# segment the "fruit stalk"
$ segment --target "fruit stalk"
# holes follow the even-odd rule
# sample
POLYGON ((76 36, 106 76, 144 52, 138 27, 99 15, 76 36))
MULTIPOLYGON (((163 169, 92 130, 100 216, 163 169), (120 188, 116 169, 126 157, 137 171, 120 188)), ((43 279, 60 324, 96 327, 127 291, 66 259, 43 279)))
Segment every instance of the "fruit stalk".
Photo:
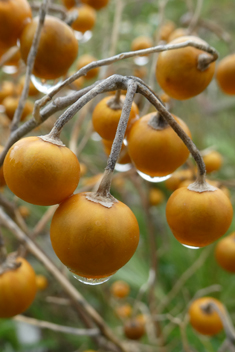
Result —
POLYGON ((233 326, 229 315, 226 309, 224 307, 224 311, 221 311, 219 307, 212 301, 211 300, 208 304, 203 306, 202 309, 207 312, 210 312, 214 310, 219 316, 222 322, 224 329, 226 335, 228 340, 229 340, 234 347, 235 344, 235 330, 233 326))
POLYGON ((198 165, 199 173, 202 176, 206 174, 206 171, 204 162, 200 153, 196 146, 179 125, 165 107, 160 101, 154 92, 141 80, 136 78, 137 81, 138 79, 138 87, 137 92, 140 93, 146 97, 150 102, 165 119, 168 123, 182 140, 185 144, 189 150, 198 165))
POLYGON ((29 90, 30 77, 32 72, 38 48, 42 30, 43 28, 44 22, 48 8, 48 6, 49 0, 44 0, 41 5, 39 15, 39 20, 38 25, 28 57, 26 70, 24 87, 20 98, 18 106, 14 114, 14 115, 11 127, 11 131, 13 131, 18 128, 18 124, 21 118, 29 90))
POLYGON ((127 84, 127 92, 119 122, 114 140, 112 146, 110 155, 108 159, 106 169, 105 167, 105 172, 98 189, 96 193, 100 195, 104 195, 109 194, 111 183, 111 178, 117 161, 120 153, 128 122, 132 104, 136 92, 137 86, 136 82, 133 80, 129 80, 127 84))

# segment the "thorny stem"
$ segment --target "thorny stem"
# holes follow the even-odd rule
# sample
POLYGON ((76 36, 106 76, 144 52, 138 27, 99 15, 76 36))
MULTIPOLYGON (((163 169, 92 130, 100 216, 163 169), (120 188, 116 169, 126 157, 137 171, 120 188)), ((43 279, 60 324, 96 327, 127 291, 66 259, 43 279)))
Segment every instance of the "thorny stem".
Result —
POLYGON ((112 146, 110 155, 108 159, 107 164, 105 171, 104 177, 102 179, 98 189, 96 193, 104 196, 109 194, 111 183, 111 178, 117 161, 120 153, 127 126, 132 105, 136 91, 137 85, 135 81, 130 79, 127 84, 127 92, 124 103, 121 115, 119 122, 114 140, 112 146))
POLYGON ((235 330, 232 324, 231 320, 225 306, 223 311, 219 308, 217 304, 212 301, 210 301, 207 305, 203 305, 201 308, 206 312, 210 312, 214 310, 219 316, 223 325, 224 330, 228 340, 232 343, 233 346, 235 346, 235 330))
POLYGON ((30 80, 30 76, 32 72, 39 43, 44 23, 45 17, 47 12, 48 4, 49 0, 44 0, 40 8, 38 25, 35 33, 32 45, 30 49, 27 61, 27 66, 26 70, 24 87, 20 98, 18 106, 14 114, 14 115, 11 127, 11 131, 14 131, 18 126, 25 104, 28 95, 29 89, 30 80))

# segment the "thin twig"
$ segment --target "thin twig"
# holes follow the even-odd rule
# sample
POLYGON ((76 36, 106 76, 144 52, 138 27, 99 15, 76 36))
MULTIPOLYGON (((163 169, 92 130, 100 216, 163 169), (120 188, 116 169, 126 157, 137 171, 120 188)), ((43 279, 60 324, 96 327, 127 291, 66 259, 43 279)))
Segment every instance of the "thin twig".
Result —
POLYGON ((15 111, 11 127, 11 131, 13 131, 17 128, 22 115, 25 104, 28 94, 29 90, 30 78, 33 68, 36 56, 43 27, 48 7, 48 4, 49 0, 43 0, 43 3, 42 3, 40 8, 38 24, 35 33, 32 45, 30 49, 29 54, 27 60, 27 65, 26 69, 25 80, 23 90, 16 111, 15 111))
MULTIPOLYGON (((63 6, 55 4, 49 4, 48 8, 48 12, 57 13, 59 13, 61 15, 61 19, 64 20, 66 18, 67 14, 66 8, 63 6)), ((34 1, 30 3, 30 8, 31 6, 32 10, 39 10, 40 6, 41 6, 41 2, 35 1, 34 1)))
POLYGON ((117 44, 119 35, 120 24, 124 8, 124 4, 123 0, 116 0, 115 11, 115 15, 114 20, 112 33, 111 38, 111 43, 110 47, 109 56, 111 56, 115 55, 116 51, 117 44))
POLYGON ((100 334, 100 330, 96 328, 92 329, 81 329, 65 326, 60 325, 49 322, 36 319, 27 317, 22 315, 18 315, 13 318, 14 321, 36 326, 40 328, 44 328, 57 332, 76 335, 77 336, 96 336, 100 334))
POLYGON ((15 54, 19 52, 19 47, 17 46, 13 46, 15 47, 12 47, 5 53, 1 56, 0 61, 0 68, 6 64, 10 59, 14 57, 15 54))
POLYGON ((161 312, 169 305, 172 300, 178 293, 184 285, 187 280, 202 266, 207 258, 210 254, 212 250, 211 246, 208 248, 203 250, 201 254, 195 262, 183 273, 179 279, 175 284, 173 287, 164 298, 159 306, 159 312, 161 312))
POLYGON ((122 53, 106 59, 95 61, 85 66, 64 81, 57 87, 55 88, 49 93, 41 99, 35 102, 35 105, 33 114, 37 121, 40 119, 40 108, 44 106, 49 101, 53 98, 54 95, 58 93, 61 89, 70 84, 75 80, 82 76, 86 75, 88 71, 94 68, 112 64, 113 63, 125 59, 141 55, 151 54, 155 52, 160 52, 169 50, 173 50, 186 47, 191 46, 208 53, 212 56, 210 62, 215 61, 218 57, 217 51, 213 48, 206 44, 197 43, 192 40, 190 40, 182 43, 174 44, 161 45, 154 47, 142 50, 134 51, 130 52, 122 53))
POLYGON ((194 31, 196 27, 199 20, 199 19, 201 12, 203 4, 203 0, 197 0, 196 8, 189 25, 188 32, 190 34, 194 31))

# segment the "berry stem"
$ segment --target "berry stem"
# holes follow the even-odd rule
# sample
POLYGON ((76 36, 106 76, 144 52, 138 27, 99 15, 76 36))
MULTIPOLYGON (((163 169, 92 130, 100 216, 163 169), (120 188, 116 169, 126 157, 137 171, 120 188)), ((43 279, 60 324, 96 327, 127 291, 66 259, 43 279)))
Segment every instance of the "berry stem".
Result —
POLYGON ((110 98, 110 100, 108 100, 107 105, 113 110, 119 110, 123 108, 123 103, 120 98, 121 96, 121 90, 118 89, 116 92, 114 97, 110 98))
POLYGON ((120 153, 127 126, 132 105, 134 98, 136 92, 137 86, 136 82, 131 79, 127 83, 127 92, 124 103, 121 115, 119 122, 114 140, 112 146, 110 155, 108 159, 107 164, 104 175, 102 179, 98 189, 96 193, 103 196, 109 194, 111 183, 111 178, 117 161, 120 153))
POLYGON ((201 155, 199 151, 191 139, 183 130, 161 102, 157 96, 142 80, 135 78, 135 79, 138 83, 138 87, 137 92, 140 93, 146 97, 150 102, 158 111, 162 117, 164 117, 167 122, 173 129, 186 145, 196 162, 198 166, 199 171, 199 175, 205 175, 206 173, 205 165, 201 155))
POLYGON ((224 330, 228 340, 229 340, 234 347, 235 344, 235 330, 230 318, 230 317, 225 307, 223 311, 218 307, 219 306, 212 301, 205 305, 201 308, 206 312, 215 311, 219 316, 222 322, 224 330))
POLYGON ((7 257, 7 253, 4 243, 4 241, 1 231, 0 232, 0 266, 5 262, 7 257))

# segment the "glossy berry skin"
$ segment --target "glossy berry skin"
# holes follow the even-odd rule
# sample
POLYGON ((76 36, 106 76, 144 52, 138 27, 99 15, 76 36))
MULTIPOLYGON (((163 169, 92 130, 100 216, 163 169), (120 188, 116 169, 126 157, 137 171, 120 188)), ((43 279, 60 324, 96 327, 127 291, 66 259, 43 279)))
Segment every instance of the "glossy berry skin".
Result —
POLYGON ((166 212, 167 221, 173 234, 179 242, 186 245, 198 247, 203 247, 215 241, 226 233, 232 221, 233 215, 233 209, 230 201, 226 195, 221 190, 217 189, 213 191, 198 192, 192 191, 185 187, 181 187, 174 192, 170 197, 167 203, 166 212))
MULTIPOLYGON (((213 77, 215 69, 215 62, 211 63, 206 70, 202 71, 197 68, 198 60, 199 55, 206 53, 193 47, 187 47, 173 50, 165 51, 159 54, 156 69, 156 78, 161 88, 171 97, 180 100, 188 99, 197 95, 204 91, 211 81, 213 77)), ((170 44, 175 44, 191 40, 195 41, 195 42, 207 45, 208 44, 201 39, 193 36, 186 36, 175 39, 170 44)))
POLYGON ((71 11, 76 11, 78 12, 78 16, 76 20, 71 25, 74 30, 79 31, 83 33, 87 31, 92 29, 94 27, 96 20, 96 12, 91 6, 85 5, 81 5, 83 6, 71 8, 71 11))
POLYGON ((15 195, 29 203, 40 205, 51 205, 60 203, 71 195, 78 185, 80 174, 80 167, 76 156, 71 150, 64 146, 59 146, 45 141, 38 137, 28 137, 20 140, 11 147, 6 156, 3 167, 5 180, 8 186, 15 195))
MULTIPOLYGON (((73 31, 67 24, 55 17, 50 16, 46 16, 45 22, 42 31, 36 56, 33 70, 33 74, 38 77, 44 79, 55 79, 65 75, 70 67, 76 59, 78 51, 78 44, 73 31)), ((25 27, 20 38, 20 47, 22 59, 27 63, 27 59, 38 23, 39 18, 35 17, 32 22, 25 27)))
MULTIPOLYGON (((152 117, 157 113, 151 113, 144 116, 135 122, 131 128, 127 136, 129 154, 133 162, 138 170, 152 177, 157 176, 164 176, 172 173, 187 160, 189 153, 187 148, 180 138, 169 125, 165 128, 161 130, 154 129, 148 124, 152 117)), ((176 116, 172 115, 186 133, 191 138, 191 134, 186 124, 176 116)))
POLYGON ((145 333, 145 327, 143 323, 138 319, 134 318, 130 319, 132 320, 127 321, 124 325, 124 333, 127 338, 133 340, 139 340, 145 333))
POLYGON ((224 93, 231 95, 235 95, 235 54, 231 54, 222 59, 219 64, 216 73, 216 79, 219 86, 224 93))
MULTIPOLYGON (((111 98, 110 97, 106 97, 99 102, 96 106, 93 112, 92 117, 93 126, 95 130, 103 139, 108 140, 114 140, 118 124, 122 113, 122 109, 112 109, 108 104, 111 98)), ((130 127, 137 116, 138 108, 135 103, 132 103, 132 106, 127 127, 127 132, 130 127)), ((124 103, 125 96, 120 96, 120 100, 124 103)))
POLYGON ((23 258, 17 258, 17 262, 21 262, 21 266, 15 269, 7 271, 0 275, 0 318, 9 318, 21 313, 25 311, 32 303, 35 297, 36 293, 36 284, 35 273, 33 269, 29 263, 23 258))
POLYGON ((6 49, 16 45, 22 31, 27 23, 31 21, 32 15, 31 9, 29 4, 27 0, 1 0, 0 3, 0 47, 6 50, 6 49))
POLYGON ((225 270, 231 273, 235 273, 235 232, 234 232, 230 234, 230 235, 223 238, 218 242, 216 247, 215 250, 215 255, 217 263, 225 270))
POLYGON ((215 304, 220 308, 222 312, 224 311, 224 307, 222 303, 216 299, 211 297, 203 297, 193 301, 189 309, 189 314, 190 322, 192 326, 195 330, 201 334, 209 336, 212 336, 218 333, 223 329, 223 325, 219 316, 217 312, 214 311, 208 312, 205 311, 201 308, 211 302, 215 304))
POLYGON ((56 254, 59 258, 71 271, 80 276, 88 278, 100 278, 112 275, 129 261, 136 249, 139 241, 139 229, 137 221, 131 210, 123 203, 119 201, 114 203, 110 209, 98 203, 89 200, 85 197, 93 194, 91 193, 81 193, 72 196, 61 204, 54 214, 51 224, 50 235, 53 248, 56 254))
POLYGON ((119 298, 123 298, 129 295, 130 289, 130 288, 129 284, 124 281, 118 280, 113 283, 111 287, 111 292, 113 296, 119 298))

